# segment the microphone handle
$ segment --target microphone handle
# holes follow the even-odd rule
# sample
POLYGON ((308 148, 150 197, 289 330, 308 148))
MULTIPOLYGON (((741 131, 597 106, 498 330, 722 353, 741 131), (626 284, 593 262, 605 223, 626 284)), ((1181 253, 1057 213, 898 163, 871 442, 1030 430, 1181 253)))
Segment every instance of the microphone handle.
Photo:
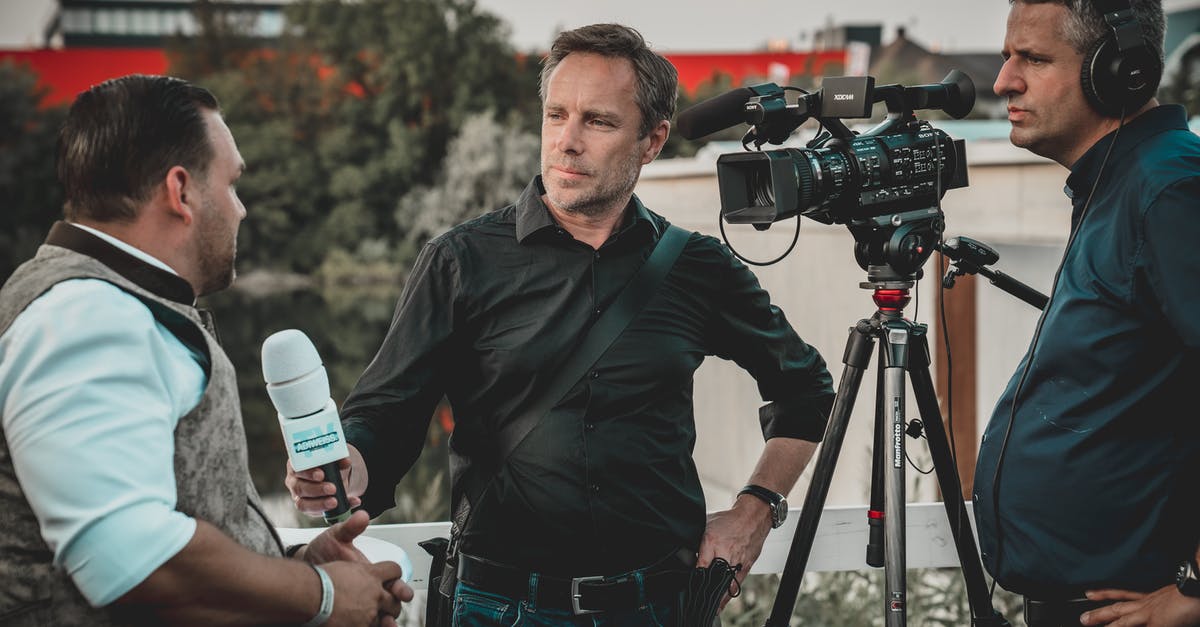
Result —
POLYGON ((333 484, 336 490, 334 496, 338 502, 335 507, 324 512, 324 520, 330 525, 344 521, 350 517, 353 513, 351 509, 342 478, 338 462, 334 461, 323 465, 320 467, 324 473, 325 480, 333 484))

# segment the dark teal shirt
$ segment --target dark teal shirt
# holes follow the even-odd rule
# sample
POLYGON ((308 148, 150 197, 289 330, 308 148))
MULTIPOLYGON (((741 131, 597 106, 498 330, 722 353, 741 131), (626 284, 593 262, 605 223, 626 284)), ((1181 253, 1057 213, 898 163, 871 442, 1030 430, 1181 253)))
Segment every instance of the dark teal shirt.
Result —
POLYGON ((1195 553, 1200 536, 1200 410, 1197 402, 1200 391, 1200 138, 1188 131, 1182 106, 1157 106, 1121 128, 1104 173, 1098 171, 1114 134, 1102 138, 1072 166, 1066 189, 1073 202, 1072 227, 1080 231, 1065 257, 1027 378, 1017 399, 1008 442, 1004 444, 1018 379, 1030 356, 1025 356, 997 405, 983 437, 974 484, 974 504, 984 562, 1003 587, 1041 599, 1077 596, 1085 589, 1112 587, 1149 590, 1172 583, 1176 564, 1195 553), (1102 176, 1090 208, 1080 215, 1096 177, 1102 176), (1005 451, 998 483, 993 483, 1002 446, 1005 451), (995 508, 993 485, 998 484, 999 509, 995 508), (998 555, 997 529, 1003 532, 998 555))
MULTIPOLYGON (((474 509, 463 551, 544 572, 575 575, 614 574, 652 562, 676 549, 697 549, 705 523, 704 499, 694 462, 693 374, 707 354, 733 360, 754 377, 765 402, 759 417, 764 435, 820 440, 832 399, 831 378, 819 353, 800 339, 750 271, 715 238, 693 234, 656 295, 594 366, 527 438, 474 509)), ((394 486, 420 454, 434 405, 445 394, 452 405, 456 422, 450 448, 477 463, 494 453, 495 434, 518 415, 553 374, 553 370, 646 260, 667 223, 632 198, 622 228, 596 251, 557 225, 541 200, 540 180, 534 179, 516 203, 459 226, 428 243, 418 258, 380 351, 342 408, 348 440, 364 454, 371 478, 363 504, 374 515, 393 505, 394 486)), ((751 416, 728 415, 727 420, 757 429, 751 416)))

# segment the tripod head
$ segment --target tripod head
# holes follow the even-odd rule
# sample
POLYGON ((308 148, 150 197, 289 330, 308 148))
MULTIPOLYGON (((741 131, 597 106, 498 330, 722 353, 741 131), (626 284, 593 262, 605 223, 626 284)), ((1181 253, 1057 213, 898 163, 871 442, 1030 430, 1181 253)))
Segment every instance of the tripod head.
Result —
POLYGON ((854 250, 857 263, 867 271, 867 281, 860 283, 860 288, 874 290, 872 297, 882 316, 899 317, 910 300, 909 291, 917 280, 923 276, 922 266, 936 248, 945 224, 943 214, 938 206, 924 209, 851 221, 848 226, 856 241, 854 250))

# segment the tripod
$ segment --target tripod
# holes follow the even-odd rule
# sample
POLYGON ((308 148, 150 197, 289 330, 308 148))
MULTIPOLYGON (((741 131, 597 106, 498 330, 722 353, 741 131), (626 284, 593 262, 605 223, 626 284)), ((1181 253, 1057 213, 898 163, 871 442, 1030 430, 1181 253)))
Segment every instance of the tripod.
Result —
POLYGON ((966 584, 973 626, 1005 627, 1010 624, 993 608, 966 509, 929 370, 930 359, 926 338, 927 326, 906 320, 903 315, 916 274, 900 274, 886 267, 872 266, 862 287, 871 290, 877 310, 871 317, 859 321, 850 331, 843 360, 844 368, 810 487, 807 492, 773 608, 764 627, 786 627, 791 616, 837 460, 864 371, 868 367, 875 340, 881 341, 872 472, 872 501, 869 513, 870 539, 867 550, 867 563, 885 567, 885 626, 902 627, 906 624, 905 507, 905 437, 909 428, 905 418, 905 375, 910 375, 966 584))

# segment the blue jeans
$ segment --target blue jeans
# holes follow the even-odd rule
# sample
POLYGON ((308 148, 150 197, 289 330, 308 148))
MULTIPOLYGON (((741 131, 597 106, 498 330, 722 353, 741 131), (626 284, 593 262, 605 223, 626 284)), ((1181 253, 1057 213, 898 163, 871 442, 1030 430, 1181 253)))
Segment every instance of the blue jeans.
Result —
POLYGON ((650 602, 640 608, 576 616, 568 609, 538 607, 528 600, 516 600, 476 589, 459 581, 453 604, 453 627, 673 627, 679 603, 675 598, 668 601, 650 602))

